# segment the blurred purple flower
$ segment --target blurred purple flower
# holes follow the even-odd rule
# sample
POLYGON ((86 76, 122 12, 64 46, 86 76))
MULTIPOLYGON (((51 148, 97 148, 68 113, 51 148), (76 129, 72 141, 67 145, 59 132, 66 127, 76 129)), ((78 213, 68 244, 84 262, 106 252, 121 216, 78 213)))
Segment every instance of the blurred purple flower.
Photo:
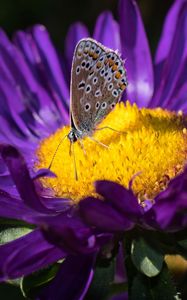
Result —
MULTIPOLYGON (((0 246, 0 280, 5 280, 26 275, 63 258, 67 258, 53 281, 45 293, 44 299, 49 299, 58 286, 58 295, 53 295, 53 299, 61 299, 62 295, 66 295, 66 299, 83 299, 93 276, 93 268, 97 251, 104 240, 108 241, 107 235, 100 236, 97 232, 110 233, 128 230, 138 225, 151 230, 177 231, 186 226, 186 216, 184 212, 186 208, 186 170, 180 175, 171 181, 167 189, 156 197, 154 205, 146 211, 140 206, 132 192, 114 183, 105 181, 96 183, 97 190, 107 201, 102 202, 92 198, 85 199, 80 204, 81 219, 78 211, 71 208, 71 201, 64 199, 54 199, 49 196, 42 197, 35 178, 43 175, 51 176, 50 172, 44 170, 35 175, 32 169, 35 160, 34 153, 40 140, 54 132, 57 128, 69 122, 69 91, 68 87, 71 63, 74 48, 77 42, 83 37, 90 36, 87 29, 81 22, 72 25, 66 37, 64 59, 63 65, 44 26, 38 25, 25 32, 21 31, 17 32, 12 43, 1 29, 0 34, 0 118, 1 122, 0 137, 2 158, 0 169, 0 217, 21 220, 37 226, 32 232, 16 240, 0 246), (68 279, 66 273, 69 268, 75 268, 68 279), (94 226, 100 231, 95 231, 90 225, 94 226), (9 143, 13 146, 2 146, 9 143), (63 277, 63 283, 58 281, 63 277), (29 167, 30 173, 25 165, 29 167)), ((149 47, 144 28, 136 2, 132 0, 121 0, 119 4, 119 24, 114 20, 111 12, 105 12, 98 17, 94 30, 93 37, 107 46, 120 51, 126 63, 129 85, 124 98, 137 103, 139 107, 145 106, 152 107, 160 106, 172 110, 187 109, 187 0, 176 0, 168 13, 156 53, 154 61, 152 63, 149 47)))

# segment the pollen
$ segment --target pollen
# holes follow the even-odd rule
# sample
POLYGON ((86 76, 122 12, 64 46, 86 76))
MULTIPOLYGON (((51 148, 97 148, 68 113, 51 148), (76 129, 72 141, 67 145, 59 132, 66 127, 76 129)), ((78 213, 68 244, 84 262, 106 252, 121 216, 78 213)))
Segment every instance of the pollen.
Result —
MULTIPOLYGON (((93 135, 94 141, 87 137, 73 144, 74 152, 70 151, 70 141, 65 137, 55 156, 51 169, 56 174, 56 178, 42 178, 41 181, 44 189, 49 189, 54 196, 69 198, 76 202, 84 197, 97 195, 93 184, 97 180, 109 180, 120 184, 127 188, 132 178, 132 189, 137 196, 140 202, 142 202, 147 199, 152 200, 160 192, 166 188, 170 180, 183 171, 186 162, 187 154, 187 135, 186 124, 187 120, 183 114, 179 114, 158 108, 156 109, 139 109, 135 104, 131 105, 127 100, 126 104, 122 103, 117 104, 113 111, 109 113, 96 130, 93 135), (78 178, 75 178, 75 161, 78 178)), ((62 138, 66 136, 70 130, 69 126, 65 126, 41 142, 36 152, 37 160, 35 168, 47 168, 50 164, 53 156, 62 138)))

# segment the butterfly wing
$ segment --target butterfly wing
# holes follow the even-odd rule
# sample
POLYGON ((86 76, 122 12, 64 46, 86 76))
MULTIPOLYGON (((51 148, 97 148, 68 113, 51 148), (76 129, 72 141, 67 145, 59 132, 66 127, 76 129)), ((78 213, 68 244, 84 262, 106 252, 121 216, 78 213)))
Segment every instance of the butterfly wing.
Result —
POLYGON ((93 39, 83 39, 77 44, 74 55, 72 67, 71 90, 71 115, 75 128, 89 135, 102 120, 114 107, 121 97, 121 95, 127 84, 126 71, 123 62, 118 53, 110 49, 105 47, 93 39))

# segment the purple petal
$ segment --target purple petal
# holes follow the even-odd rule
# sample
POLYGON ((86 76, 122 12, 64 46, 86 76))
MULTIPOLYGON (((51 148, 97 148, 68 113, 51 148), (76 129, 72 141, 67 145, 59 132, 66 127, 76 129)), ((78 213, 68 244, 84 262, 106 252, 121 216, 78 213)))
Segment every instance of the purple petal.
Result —
POLYGON ((6 218, 13 219, 22 220, 26 222, 31 223, 34 221, 37 216, 40 216, 40 214, 35 211, 32 210, 32 209, 25 205, 21 199, 12 197, 7 193, 1 190, 0 191, 0 217, 2 218, 6 218))
MULTIPOLYGON (((28 65, 33 75, 36 79, 38 83, 44 87, 40 87, 40 90, 44 88, 43 92, 47 91, 47 95, 44 99, 46 104, 50 109, 48 113, 49 114, 51 110, 51 115, 56 114, 56 120, 54 117, 54 122, 59 121, 60 113, 61 111, 61 117, 64 123, 68 121, 67 109, 66 105, 62 106, 61 100, 55 91, 57 86, 54 86, 53 81, 55 80, 55 76, 52 82, 49 77, 49 72, 46 68, 46 61, 42 55, 40 54, 40 50, 38 49, 38 45, 33 37, 30 32, 26 32, 18 31, 14 37, 14 42, 23 54, 26 62, 28 65), (48 95, 49 92, 50 98, 48 95)), ((51 59, 55 58, 57 60, 57 58, 54 51, 49 48, 50 49, 49 53, 46 53, 46 56, 51 54, 52 51, 54 52, 54 57, 51 57, 51 59)), ((52 44, 48 41, 52 49, 52 44)), ((66 84, 65 86, 64 93, 66 90, 66 84)), ((57 67, 59 63, 57 61, 57 67)))
POLYGON ((58 106, 62 111, 63 113, 64 109, 62 101, 68 106, 69 104, 69 91, 66 84, 64 77, 62 73, 62 70, 60 66, 60 62, 56 52, 54 46, 53 46, 48 33, 45 27, 41 25, 40 25, 33 27, 32 32, 33 38, 36 44, 38 52, 43 63, 45 67, 45 72, 48 83, 53 91, 53 93, 54 97, 56 93, 56 99, 58 106))
POLYGON ((175 97, 173 93, 177 85, 180 80, 181 74, 186 57, 187 49, 187 2, 183 0, 181 1, 175 1, 175 2, 168 14, 164 28, 161 41, 157 52, 156 59, 157 66, 156 67, 156 78, 158 78, 156 83, 157 87, 152 101, 151 106, 160 106, 170 108, 171 104, 170 103, 172 96, 175 97))
POLYGON ((8 243, 0 246, 0 280, 3 281, 20 277, 24 275, 27 275, 61 259, 66 257, 66 252, 60 249, 55 247, 47 242, 43 237, 40 231, 36 230, 18 239, 8 243))
POLYGON ((94 38, 95 39, 103 44, 108 47, 114 50, 119 50, 120 53, 121 51, 121 43, 120 39, 119 26, 115 20, 110 12, 103 12, 98 18, 96 22, 96 23, 93 36, 94 38))
MULTIPOLYGON (((24 58, 19 50, 12 44, 10 42, 4 32, 0 29, 0 64, 3 69, 5 74, 5 78, 9 83, 9 84, 15 91, 19 98, 19 105, 22 109, 21 117, 26 121, 25 118, 27 119, 27 124, 36 121, 35 115, 38 115, 39 112, 41 117, 36 119, 39 124, 38 119, 42 119, 44 125, 46 121, 49 121, 49 116, 43 116, 46 110, 46 106, 50 108, 52 116, 54 109, 54 105, 46 92, 39 84, 31 72, 24 58)), ((55 123, 57 119, 53 118, 53 123, 55 123)), ((19 106, 15 102, 12 106, 16 105, 19 106)), ((55 126, 51 124, 52 129, 55 126)), ((14 102, 14 97, 11 101, 14 102)), ((49 129, 49 123, 48 125, 48 131, 49 129)), ((56 114, 57 116, 57 109, 56 114)))
POLYGON ((133 223, 127 219, 121 214, 117 211, 108 203, 102 201, 102 200, 91 198, 87 198, 79 202, 80 212, 81 214, 86 223, 90 225, 95 226, 100 229, 106 232, 112 232, 128 230, 132 228, 133 227, 133 223))
POLYGON ((34 180, 38 179, 42 177, 49 177, 53 178, 56 177, 56 174, 54 173, 49 169, 43 168, 44 169, 39 169, 34 175, 32 178, 34 180))
POLYGON ((127 95, 128 99, 132 102, 136 102, 140 107, 147 106, 152 96, 154 87, 153 70, 152 65, 152 61, 149 47, 145 31, 139 10, 136 1, 121 0, 119 6, 120 26, 121 34, 122 50, 123 56, 126 60, 126 65, 128 80, 129 84, 127 88, 127 95))
POLYGON ((1 145, 0 150, 1 154, 9 169, 11 175, 19 193, 21 197, 27 205, 37 211, 44 213, 50 213, 53 212, 43 206, 36 192, 34 184, 30 176, 25 162, 24 159, 20 153, 14 147, 6 145, 1 145))
POLYGON ((79 40, 83 38, 85 38, 89 36, 89 33, 85 25, 79 22, 73 23, 70 27, 66 36, 65 45, 65 58, 66 58, 69 70, 70 71, 75 47, 79 40))
POLYGON ((90 255, 78 256, 70 256, 63 262, 61 267, 55 278, 49 285, 46 289, 44 289, 41 295, 38 299, 43 300, 55 299, 56 300, 66 299, 71 300, 83 300, 86 293, 93 277, 93 267, 95 260, 95 254, 90 255))
POLYGON ((50 242, 60 247, 67 249, 67 251, 73 253, 73 254, 78 253, 91 253, 97 249, 96 240, 91 229, 86 225, 78 218, 72 214, 71 209, 54 217, 41 217, 36 220, 35 223, 42 228, 45 238, 50 242))
POLYGON ((136 220, 140 218, 143 214, 143 210, 141 206, 138 203, 138 201, 131 190, 126 189, 122 186, 113 182, 107 181, 97 181, 96 184, 96 192, 103 196, 105 200, 111 204, 116 209, 127 218, 131 219, 132 220, 136 220))
POLYGON ((150 210, 145 213, 145 218, 148 224, 165 230, 171 231, 175 231, 182 230, 187 224, 187 216, 186 212, 187 206, 187 168, 185 171, 176 177, 172 180, 170 182, 167 189, 159 194, 155 199, 155 203, 150 210))

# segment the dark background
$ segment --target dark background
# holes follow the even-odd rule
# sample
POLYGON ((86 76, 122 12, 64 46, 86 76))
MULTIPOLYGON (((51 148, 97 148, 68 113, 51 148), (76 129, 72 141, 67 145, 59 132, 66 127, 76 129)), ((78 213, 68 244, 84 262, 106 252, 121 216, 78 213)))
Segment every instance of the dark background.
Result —
MULTIPOLYGON (((14 31, 28 27, 36 23, 44 24, 48 29, 54 42, 59 49, 63 49, 63 42, 68 29, 71 23, 79 20, 87 25, 91 33, 93 29, 96 18, 101 12, 107 9, 112 11, 115 17, 117 18, 117 12, 118 0, 0 0, 0 26, 3 27, 10 36, 14 31)), ((150 42, 152 52, 154 52, 161 30, 165 14, 173 2, 173 0, 137 0, 141 10, 146 29, 150 42)))

